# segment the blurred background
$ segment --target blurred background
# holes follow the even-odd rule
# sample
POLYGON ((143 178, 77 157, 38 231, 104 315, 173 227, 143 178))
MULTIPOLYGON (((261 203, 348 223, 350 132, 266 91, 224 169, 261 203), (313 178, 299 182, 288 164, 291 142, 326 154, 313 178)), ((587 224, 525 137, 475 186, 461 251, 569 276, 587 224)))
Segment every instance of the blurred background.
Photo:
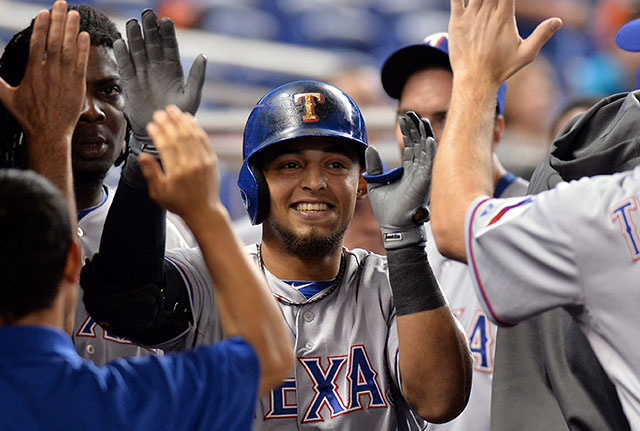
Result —
MULTIPOLYGON (((277 86, 296 79, 316 79, 332 83, 347 92, 363 110, 371 143, 379 149, 390 167, 399 163, 399 151, 394 141, 395 103, 381 89, 379 70, 386 57, 402 46, 420 42, 426 35, 448 29, 449 0, 89 0, 83 2, 98 8, 114 19, 123 35, 126 19, 139 16, 144 8, 153 8, 161 17, 170 16, 179 27, 178 34, 185 70, 199 53, 204 53, 209 60, 202 104, 197 117, 210 136, 222 162, 222 197, 234 218, 242 215, 243 211, 235 179, 240 164, 243 125, 251 109, 261 96, 277 86)), ((524 38, 544 17, 560 16, 566 25, 544 48, 540 58, 509 80, 505 108, 506 132, 498 152, 506 167, 527 178, 544 155, 552 139, 552 121, 566 101, 584 97, 600 97, 637 88, 640 54, 627 53, 615 47, 614 36, 620 26, 637 17, 640 11, 640 0, 516 0, 518 22, 524 38)), ((14 33, 25 27, 40 9, 51 6, 52 1, 30 0, 11 1, 0 0, 0 46, 4 47, 14 33)))

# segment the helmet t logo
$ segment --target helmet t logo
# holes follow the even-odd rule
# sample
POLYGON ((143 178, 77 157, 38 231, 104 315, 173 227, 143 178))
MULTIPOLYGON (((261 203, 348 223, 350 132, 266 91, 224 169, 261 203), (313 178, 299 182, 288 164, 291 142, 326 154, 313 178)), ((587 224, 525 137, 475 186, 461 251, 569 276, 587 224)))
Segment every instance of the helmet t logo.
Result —
POLYGON ((324 103, 324 98, 322 93, 299 93, 294 95, 294 101, 296 105, 300 105, 304 99, 305 113, 302 120, 305 122, 317 122, 319 118, 315 111, 316 99, 320 104, 324 103))

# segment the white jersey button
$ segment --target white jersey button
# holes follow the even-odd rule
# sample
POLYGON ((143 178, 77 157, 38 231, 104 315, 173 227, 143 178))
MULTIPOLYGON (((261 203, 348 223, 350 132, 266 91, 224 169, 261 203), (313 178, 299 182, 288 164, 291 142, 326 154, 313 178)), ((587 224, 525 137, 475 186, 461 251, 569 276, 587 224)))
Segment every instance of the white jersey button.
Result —
POLYGON ((86 347, 86 351, 89 355, 93 355, 95 352, 95 348, 92 344, 88 344, 86 347))
POLYGON ((311 322, 314 318, 314 316, 312 312, 311 312, 308 311, 303 314, 303 319, 307 322, 311 322))
POLYGON ((310 349, 313 347, 313 343, 311 341, 307 341, 309 342, 305 343, 305 348, 310 349))
POLYGON ((78 226, 77 229, 77 234, 79 237, 83 237, 84 233, 81 227, 78 226))

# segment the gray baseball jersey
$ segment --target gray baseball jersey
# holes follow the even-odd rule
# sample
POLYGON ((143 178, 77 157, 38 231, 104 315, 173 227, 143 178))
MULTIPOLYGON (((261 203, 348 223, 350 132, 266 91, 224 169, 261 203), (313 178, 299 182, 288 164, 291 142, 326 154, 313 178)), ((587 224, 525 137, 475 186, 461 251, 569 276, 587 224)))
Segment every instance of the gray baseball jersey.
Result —
MULTIPOLYGON (((117 358, 124 357, 141 356, 156 353, 163 353, 158 349, 149 349, 137 346, 130 341, 110 334, 101 327, 97 323, 87 312, 82 299, 83 291, 79 288, 75 327, 73 335, 73 341, 79 355, 100 365, 117 358)), ((93 208, 81 211, 82 216, 78 222, 77 230, 83 253, 83 262, 94 255, 99 249, 100 241, 106 217, 116 191, 109 187, 104 187, 105 195, 101 204, 93 208)), ((186 244, 173 224, 167 221, 167 248, 186 247, 186 244)))
MULTIPOLYGON (((413 414, 402 396, 398 363, 398 341, 395 310, 388 278, 386 258, 358 249, 349 251, 345 249, 343 276, 339 282, 324 289, 308 299, 295 288, 264 270, 269 285, 278 301, 284 317, 291 331, 295 354, 297 359, 291 376, 284 381, 283 385, 258 401, 254 430, 394 430, 399 429, 416 430, 425 428, 427 423, 413 414)), ((163 349, 182 349, 206 342, 217 341, 222 336, 213 298, 211 283, 204 260, 198 249, 171 250, 167 257, 179 270, 190 292, 195 323, 193 328, 181 338, 162 345, 163 349)), ((257 246, 246 247, 258 265, 257 246)))
MULTIPOLYGON (((491 392, 497 327, 489 320, 476 296, 467 265, 444 257, 438 252, 429 223, 427 227, 427 254, 434 274, 449 303, 451 310, 464 327, 471 352, 474 358, 473 381, 469 401, 463 412, 455 419, 447 423, 430 425, 429 430, 448 431, 490 431, 491 392)), ((495 190, 499 197, 522 196, 526 194, 528 182, 511 174, 502 178, 495 190), (502 180, 506 182, 503 187, 502 180)))
POLYGON ((567 184, 559 184, 555 189, 525 198, 497 199, 478 198, 471 205, 466 215, 465 236, 469 268, 478 295, 488 316, 497 323, 511 325, 554 307, 563 307, 572 314, 585 334, 603 367, 615 385, 626 416, 633 429, 640 429, 640 352, 634 341, 640 337, 640 314, 637 309, 640 299, 637 283, 640 277, 640 237, 637 228, 640 223, 640 167, 621 174, 588 178, 567 184))

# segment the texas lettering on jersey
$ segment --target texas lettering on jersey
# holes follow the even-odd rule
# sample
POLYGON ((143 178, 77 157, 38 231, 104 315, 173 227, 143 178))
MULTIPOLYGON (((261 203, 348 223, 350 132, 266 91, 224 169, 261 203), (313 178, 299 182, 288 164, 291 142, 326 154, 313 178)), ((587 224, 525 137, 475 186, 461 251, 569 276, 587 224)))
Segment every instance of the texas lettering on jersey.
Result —
MULTIPOLYGON (((139 346, 130 340, 125 338, 119 337, 109 333, 109 332, 98 326, 97 322, 90 316, 87 317, 84 322, 80 326, 76 332, 76 337, 98 338, 96 330, 98 328, 102 329, 103 338, 108 341, 115 342, 121 344, 127 344, 137 346, 139 346)), ((144 348, 153 353, 157 354, 159 349, 151 348, 144 348)))
POLYGON ((303 412, 301 423, 324 421, 328 417, 332 418, 365 409, 384 408, 389 408, 390 400, 388 394, 383 394, 379 382, 379 372, 373 368, 368 356, 364 345, 356 345, 351 347, 348 355, 321 357, 298 357, 298 361, 302 366, 306 375, 297 375, 298 379, 306 378, 311 381, 314 396, 306 405, 298 405, 298 396, 296 388, 296 379, 292 377, 285 380, 279 388, 272 390, 270 397, 270 408, 264 418, 266 420, 288 418, 297 418, 299 409, 303 412))

